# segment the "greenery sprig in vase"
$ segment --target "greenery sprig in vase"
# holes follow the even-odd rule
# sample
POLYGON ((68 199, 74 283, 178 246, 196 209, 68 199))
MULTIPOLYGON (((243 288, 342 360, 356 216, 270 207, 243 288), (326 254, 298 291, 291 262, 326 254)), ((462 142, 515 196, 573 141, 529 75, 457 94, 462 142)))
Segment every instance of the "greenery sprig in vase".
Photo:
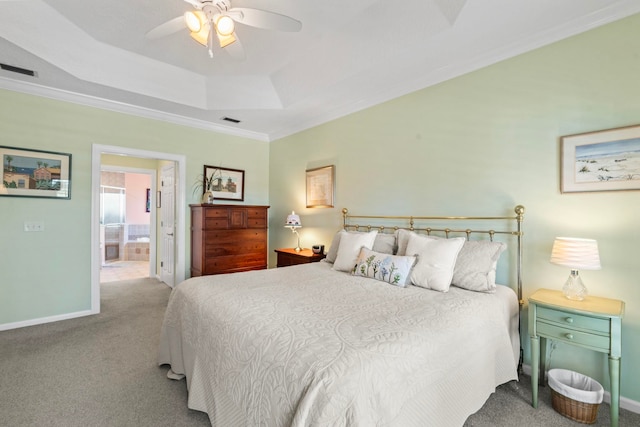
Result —
POLYGON ((194 195, 199 192, 202 192, 202 195, 200 199, 200 204, 212 204, 214 200, 213 191, 214 185, 217 178, 221 178, 221 173, 220 169, 214 169, 210 176, 207 177, 205 174, 200 174, 194 183, 193 188, 193 193, 194 195))

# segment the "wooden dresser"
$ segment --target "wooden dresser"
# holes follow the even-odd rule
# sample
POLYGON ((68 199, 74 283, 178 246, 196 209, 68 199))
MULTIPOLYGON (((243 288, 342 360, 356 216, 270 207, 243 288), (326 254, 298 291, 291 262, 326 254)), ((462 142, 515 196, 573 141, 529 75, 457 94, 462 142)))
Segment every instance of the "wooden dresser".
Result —
POLYGON ((191 277, 254 270, 267 268, 267 211, 270 206, 226 205, 203 204, 199 205, 190 205, 191 209, 191 277))

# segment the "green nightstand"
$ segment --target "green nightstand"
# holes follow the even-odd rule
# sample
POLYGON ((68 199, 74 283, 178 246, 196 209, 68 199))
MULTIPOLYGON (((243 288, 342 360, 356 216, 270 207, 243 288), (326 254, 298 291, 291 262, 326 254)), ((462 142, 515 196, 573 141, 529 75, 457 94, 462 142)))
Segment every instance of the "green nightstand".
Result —
POLYGON ((621 339, 621 323, 625 305, 623 301, 592 296, 588 296, 582 301, 569 300, 560 291, 540 289, 529 297, 529 332, 531 339, 531 359, 532 407, 538 408, 538 382, 539 372, 542 372, 543 385, 546 368, 547 338, 609 354, 609 370, 611 386, 611 427, 618 427, 619 418, 621 339))

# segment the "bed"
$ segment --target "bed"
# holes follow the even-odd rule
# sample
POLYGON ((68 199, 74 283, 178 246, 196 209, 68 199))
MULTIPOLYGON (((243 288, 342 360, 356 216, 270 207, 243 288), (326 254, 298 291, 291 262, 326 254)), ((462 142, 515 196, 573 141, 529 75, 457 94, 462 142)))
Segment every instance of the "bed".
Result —
MULTIPOLYGON (((189 408, 207 413, 213 426, 397 426, 462 425, 468 416, 479 410, 498 385, 517 379, 521 357, 519 326, 521 302, 521 251, 523 208, 518 206, 513 217, 402 217, 354 216, 343 210, 344 230, 337 234, 327 256, 330 261, 281 268, 187 279, 172 291, 162 327, 158 363, 171 365, 167 376, 175 380, 186 377, 189 408), (486 236, 479 244, 496 247, 495 237, 501 234, 514 240, 513 250, 500 254, 514 265, 513 286, 496 285, 483 291, 454 284, 463 280, 465 265, 451 275, 452 284, 445 289, 437 289, 442 271, 417 272, 427 258, 424 247, 441 249, 457 242, 456 233, 464 236, 453 262, 459 263, 466 247, 475 248, 472 236, 486 236), (504 230, 422 226, 425 221, 470 221, 474 224, 485 220, 513 224, 504 230), (354 265, 343 271, 338 267, 349 247, 355 245, 359 251, 354 265), (352 221, 365 219, 375 225, 356 225, 352 221), (403 222, 402 226, 389 226, 389 222, 403 222), (422 286, 424 277, 432 288, 422 286), (362 239, 369 239, 365 245, 358 246, 362 239), (410 269, 402 272, 405 260, 410 269)), ((495 280, 496 259, 491 261, 489 281, 495 280)))

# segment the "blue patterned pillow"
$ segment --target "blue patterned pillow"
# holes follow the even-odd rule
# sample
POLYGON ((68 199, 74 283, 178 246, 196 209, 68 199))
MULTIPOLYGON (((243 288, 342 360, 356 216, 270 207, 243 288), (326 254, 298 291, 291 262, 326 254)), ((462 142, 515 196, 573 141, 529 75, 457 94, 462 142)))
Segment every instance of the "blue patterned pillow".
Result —
POLYGON ((415 263, 417 258, 414 256, 396 256, 377 252, 363 247, 360 251, 356 263, 352 272, 353 275, 367 277, 392 284, 396 286, 405 287, 409 280, 411 270, 415 263))

